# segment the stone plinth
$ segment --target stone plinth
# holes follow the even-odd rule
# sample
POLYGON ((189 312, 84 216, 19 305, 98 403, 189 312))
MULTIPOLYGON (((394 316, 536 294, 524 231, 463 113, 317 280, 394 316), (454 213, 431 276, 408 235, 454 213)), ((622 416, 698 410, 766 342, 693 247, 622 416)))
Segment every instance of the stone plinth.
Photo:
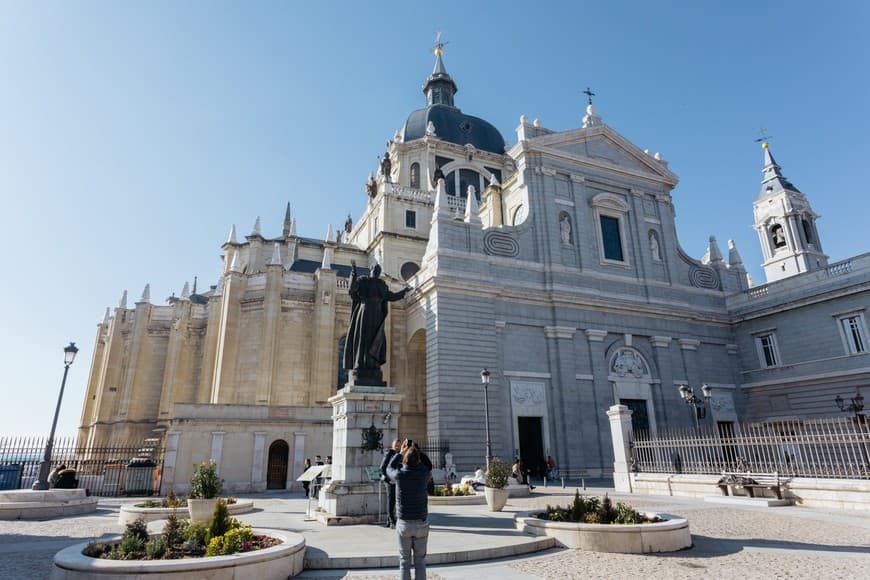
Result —
POLYGON ((382 445, 385 449, 397 438, 401 396, 391 387, 347 385, 329 400, 333 407, 333 449, 332 480, 320 491, 319 502, 321 510, 317 515, 318 520, 328 525, 341 525, 376 522, 386 506, 386 495, 379 480, 371 481, 366 468, 372 466, 378 467, 383 457, 382 450, 364 450, 364 436, 367 431, 380 432, 382 445))

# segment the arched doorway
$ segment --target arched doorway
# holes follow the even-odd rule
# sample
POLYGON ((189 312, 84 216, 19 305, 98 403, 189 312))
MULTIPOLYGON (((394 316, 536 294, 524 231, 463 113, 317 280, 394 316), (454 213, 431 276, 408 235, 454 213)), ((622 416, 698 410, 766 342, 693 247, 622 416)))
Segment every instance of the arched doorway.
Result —
POLYGON ((289 448, 287 442, 283 440, 276 440, 270 445, 268 455, 267 480, 267 489, 285 489, 287 479, 289 448))
POLYGON ((656 433, 656 426, 655 409, 652 386, 653 382, 649 364, 644 356, 636 349, 626 346, 622 346, 617 348, 611 356, 609 366, 610 370, 608 378, 613 386, 615 402, 629 407, 632 411, 632 427, 635 433, 656 433))

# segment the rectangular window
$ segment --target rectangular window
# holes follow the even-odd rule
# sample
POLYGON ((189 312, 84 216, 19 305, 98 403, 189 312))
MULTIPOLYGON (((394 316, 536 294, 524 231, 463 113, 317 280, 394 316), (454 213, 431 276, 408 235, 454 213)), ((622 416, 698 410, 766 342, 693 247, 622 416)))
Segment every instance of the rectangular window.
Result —
POLYGON ((864 332, 863 318, 859 315, 855 315, 842 318, 840 320, 841 325, 847 347, 850 354, 859 354, 866 351, 866 338, 864 332))
POLYGON ((406 210, 405 215, 405 224, 406 228, 416 229, 416 212, 412 210, 406 210))
POLYGON ((619 218, 601 215, 600 221, 605 260, 624 261, 620 232, 619 218))
POLYGON ((759 356, 762 367, 764 368, 777 366, 779 364, 775 338, 773 334, 767 334, 756 337, 759 352, 759 356))

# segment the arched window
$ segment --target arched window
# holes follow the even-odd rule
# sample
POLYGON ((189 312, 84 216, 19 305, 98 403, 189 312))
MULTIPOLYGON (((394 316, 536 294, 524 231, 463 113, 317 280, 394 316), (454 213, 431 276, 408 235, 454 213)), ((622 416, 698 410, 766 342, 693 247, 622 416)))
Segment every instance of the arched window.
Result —
POLYGON ((420 163, 415 162, 410 165, 410 187, 415 188, 420 188, 420 163))
POLYGON ((404 263, 401 267, 400 272, 402 279, 405 281, 409 280, 412 277, 418 272, 420 268, 418 264, 409 261, 404 263))
POLYGON ((781 224, 774 224, 770 229, 770 237, 773 244, 774 248, 781 248, 787 246, 784 230, 781 224))
POLYGON ((808 220, 805 217, 802 221, 802 226, 804 231, 805 237, 807 244, 814 244, 814 240, 812 232, 812 226, 808 220))

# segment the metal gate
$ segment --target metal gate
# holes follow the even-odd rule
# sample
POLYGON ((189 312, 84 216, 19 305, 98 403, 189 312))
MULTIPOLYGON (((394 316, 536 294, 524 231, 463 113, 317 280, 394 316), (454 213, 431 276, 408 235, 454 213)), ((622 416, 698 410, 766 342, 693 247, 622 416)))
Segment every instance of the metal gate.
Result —
POLYGON ((277 440, 269 446, 267 474, 267 489, 286 489, 289 449, 287 442, 283 440, 277 440))

